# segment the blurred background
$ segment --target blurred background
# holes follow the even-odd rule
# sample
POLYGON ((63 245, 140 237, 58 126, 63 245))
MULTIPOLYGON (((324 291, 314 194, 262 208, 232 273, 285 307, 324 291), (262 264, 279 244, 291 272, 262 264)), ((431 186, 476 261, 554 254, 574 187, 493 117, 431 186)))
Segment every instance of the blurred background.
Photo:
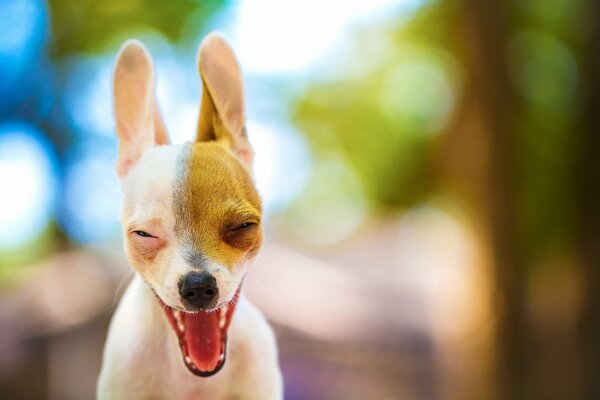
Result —
POLYGON ((124 39, 135 37, 144 41, 154 57, 158 76, 158 97, 174 143, 193 139, 201 89, 194 62, 200 38, 213 29, 224 31, 238 53, 247 82, 248 132, 256 151, 256 180, 265 203, 267 243, 244 289, 274 325, 278 338, 287 399, 600 399, 600 149, 600 4, 595 0, 372 0, 368 1, 266 0, 1 0, 0 13, 0 399, 92 400, 107 324, 132 274, 124 257, 118 221, 121 200, 114 165, 116 150, 110 90, 114 57, 124 39))

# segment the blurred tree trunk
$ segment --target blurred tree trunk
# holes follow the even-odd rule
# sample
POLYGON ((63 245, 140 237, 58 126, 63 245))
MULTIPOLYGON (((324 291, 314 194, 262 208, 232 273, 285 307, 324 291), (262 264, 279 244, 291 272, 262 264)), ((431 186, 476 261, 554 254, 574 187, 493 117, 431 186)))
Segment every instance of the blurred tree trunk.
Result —
POLYGON ((600 5, 597 0, 588 0, 588 14, 591 29, 584 52, 585 59, 582 67, 586 106, 582 122, 582 136, 577 173, 579 208, 578 228, 579 232, 579 249, 584 271, 585 294, 580 325, 580 340, 583 359, 583 386, 585 399, 600 399, 600 167, 598 163, 600 155, 600 5))
POLYGON ((525 305, 525 269, 519 247, 516 207, 517 193, 515 139, 511 116, 515 115, 512 109, 515 97, 509 78, 506 57, 509 2, 495 1, 465 0, 458 3, 454 25, 455 53, 460 57, 465 70, 465 85, 457 116, 443 143, 440 172, 443 183, 451 185, 453 190, 466 200, 475 213, 475 223, 480 223, 479 230, 483 246, 490 256, 494 289, 494 304, 496 313, 495 350, 495 382, 483 396, 487 398, 506 399, 520 399, 529 398, 530 393, 527 364, 527 332, 524 313, 525 305))

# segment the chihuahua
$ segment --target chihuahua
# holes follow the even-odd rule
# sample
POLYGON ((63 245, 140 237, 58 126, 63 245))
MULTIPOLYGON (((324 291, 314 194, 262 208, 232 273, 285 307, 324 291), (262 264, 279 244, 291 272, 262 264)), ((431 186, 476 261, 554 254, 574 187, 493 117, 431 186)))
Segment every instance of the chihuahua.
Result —
POLYGON ((241 287, 246 272, 262 243, 261 202, 252 178, 253 152, 246 136, 242 77, 239 65, 231 48, 219 33, 211 33, 203 40, 198 53, 197 63, 202 85, 202 96, 195 142, 170 146, 166 127, 156 101, 154 68, 149 54, 139 41, 126 41, 118 55, 114 73, 114 107, 119 144, 116 169, 122 183, 123 203, 121 219, 127 257, 135 271, 134 278, 116 310, 109 329, 97 391, 99 400, 178 399, 281 399, 283 390, 274 334, 261 313, 244 297, 241 287))

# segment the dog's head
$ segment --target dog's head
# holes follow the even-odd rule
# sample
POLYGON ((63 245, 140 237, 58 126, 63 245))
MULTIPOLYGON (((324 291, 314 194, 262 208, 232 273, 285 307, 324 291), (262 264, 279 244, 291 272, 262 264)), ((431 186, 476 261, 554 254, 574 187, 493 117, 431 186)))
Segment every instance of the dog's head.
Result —
POLYGON ((170 145, 166 127, 162 119, 155 96, 155 78, 151 57, 140 42, 126 41, 118 56, 114 76, 114 102, 119 148, 116 169, 122 181, 124 198, 122 220, 126 251, 132 265, 155 292, 167 311, 167 316, 179 338, 187 367, 199 375, 209 375, 219 370, 224 361, 226 331, 234 308, 234 298, 239 289, 248 264, 256 254, 262 242, 261 221, 261 203, 251 177, 253 152, 246 137, 242 77, 238 63, 231 49, 220 35, 212 33, 202 42, 198 54, 198 67, 203 87, 196 141, 182 145, 170 145), (197 324, 214 329, 203 340, 223 343, 221 348, 207 346, 193 349, 189 343, 199 336, 197 324))

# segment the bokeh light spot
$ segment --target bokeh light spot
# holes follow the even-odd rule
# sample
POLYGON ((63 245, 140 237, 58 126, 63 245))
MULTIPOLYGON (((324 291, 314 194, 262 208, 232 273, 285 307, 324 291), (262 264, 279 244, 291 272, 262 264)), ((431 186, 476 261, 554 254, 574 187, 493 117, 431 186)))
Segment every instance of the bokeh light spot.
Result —
POLYGON ((271 126, 249 121, 247 125, 249 138, 255 152, 254 171, 255 180, 263 201, 266 214, 280 210, 289 204, 305 187, 311 167, 311 162, 307 143, 297 132, 282 126, 271 126))
POLYGON ((114 168, 114 161, 111 154, 106 151, 99 151, 93 152, 89 151, 78 152, 79 157, 70 164, 65 179, 63 208, 61 214, 61 222, 64 228, 70 236, 83 243, 105 240, 117 235, 119 230, 120 188, 114 168))
POLYGON ((331 154, 327 157, 316 161, 310 178, 312 182, 300 194, 287 214, 287 225, 292 233, 307 244, 318 246, 330 246, 341 242, 349 237, 364 221, 368 213, 368 206, 362 184, 356 173, 343 158, 335 154, 331 154))
POLYGON ((414 131, 421 131, 427 133, 438 132, 447 120, 455 102, 455 98, 452 83, 441 60, 432 55, 410 57, 411 61, 403 63, 386 75, 380 95, 380 106, 391 116, 396 119, 398 118, 414 131))
POLYGON ((65 88, 64 103, 76 131, 87 136, 91 134, 112 135, 114 125, 111 96, 112 72, 112 58, 102 57, 88 58, 76 56, 66 62, 63 68, 68 71, 69 78, 65 88))
POLYGON ((577 103, 573 101, 577 95, 579 86, 579 70, 573 54, 566 45, 561 42, 554 36, 544 32, 530 31, 516 35, 511 44, 511 60, 513 75, 518 89, 525 98, 544 110, 564 114, 570 112, 577 103))
POLYGON ((0 1, 0 46, 0 83, 0 94, 10 88, 20 74, 26 69, 31 67, 32 60, 38 55, 46 37, 46 14, 45 5, 39 0, 19 0, 7 1, 0 1))
POLYGON ((422 4, 424 0, 349 0, 342 3, 313 0, 280 1, 276 0, 253 0, 240 2, 232 34, 234 45, 238 52, 242 64, 249 73, 294 73, 304 71, 314 66, 327 55, 338 41, 360 20, 364 20, 369 16, 371 20, 385 16, 389 16, 391 12, 403 9, 413 9, 422 4))
POLYGON ((50 144, 38 130, 24 123, 18 122, 0 124, 0 185, 2 192, 0 199, 0 246, 4 248, 10 248, 21 245, 34 238, 48 224, 54 209, 57 178, 55 172, 56 167, 50 144))

